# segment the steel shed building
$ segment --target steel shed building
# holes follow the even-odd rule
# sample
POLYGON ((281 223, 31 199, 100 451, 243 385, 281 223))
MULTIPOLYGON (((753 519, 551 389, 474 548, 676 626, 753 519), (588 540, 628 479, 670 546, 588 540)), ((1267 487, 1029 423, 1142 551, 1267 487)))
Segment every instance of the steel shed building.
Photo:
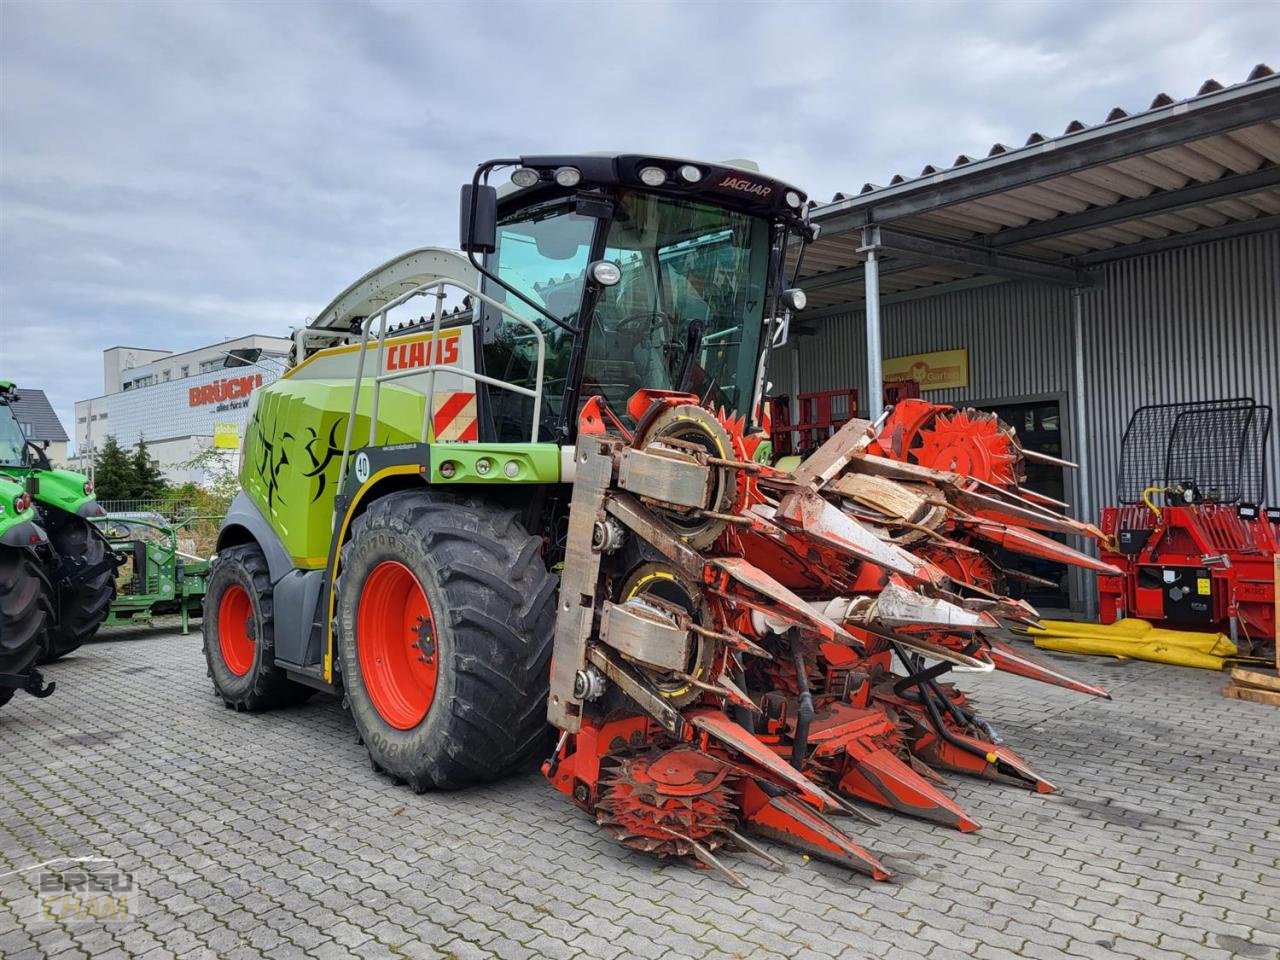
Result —
MULTIPOLYGON (((925 393, 927 399, 965 405, 1058 404, 1063 454, 1083 465, 1065 488, 1076 516, 1093 519, 1113 495, 1121 436, 1132 410, 1151 403, 1247 396, 1274 407, 1280 398, 1280 79, 1261 64, 1241 83, 1226 88, 1210 79, 1193 98, 1177 102, 1162 94, 1138 115, 1116 108, 1096 127, 1074 122, 1056 139, 1032 134, 1020 149, 995 144, 985 159, 960 156, 949 169, 927 167, 915 178, 894 177, 885 188, 867 184, 857 196, 838 196, 813 212, 823 232, 807 252, 800 273, 810 307, 793 321, 791 342, 773 357, 773 393, 856 387, 864 415, 878 413, 881 359, 952 349, 968 349, 968 386, 925 393)), ((1071 574, 1071 607, 1092 613, 1093 583, 1081 573, 1071 574)), ((1280 444, 1272 437, 1268 452, 1269 500, 1275 503, 1280 444)))

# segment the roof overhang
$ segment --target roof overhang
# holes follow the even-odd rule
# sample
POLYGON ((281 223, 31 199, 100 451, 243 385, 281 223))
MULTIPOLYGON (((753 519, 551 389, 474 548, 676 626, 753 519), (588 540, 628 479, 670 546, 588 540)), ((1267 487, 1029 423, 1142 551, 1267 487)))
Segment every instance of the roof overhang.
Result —
POLYGON ((1101 125, 1089 127, 1074 121, 1062 136, 1050 140, 1034 133, 1020 149, 996 144, 985 159, 960 156, 949 170, 927 167, 918 178, 895 177, 888 187, 865 186, 858 196, 837 198, 812 210, 822 236, 807 249, 801 281, 812 308, 802 318, 806 322, 861 306, 866 252, 877 250, 883 295, 890 296, 990 278, 1016 278, 1071 286, 1088 284, 1090 269, 1108 261, 1188 244, 1280 228, 1280 77, 1261 65, 1244 82, 1227 88, 1209 80, 1194 98, 1176 102, 1161 94, 1148 110, 1131 116, 1116 107, 1101 125))

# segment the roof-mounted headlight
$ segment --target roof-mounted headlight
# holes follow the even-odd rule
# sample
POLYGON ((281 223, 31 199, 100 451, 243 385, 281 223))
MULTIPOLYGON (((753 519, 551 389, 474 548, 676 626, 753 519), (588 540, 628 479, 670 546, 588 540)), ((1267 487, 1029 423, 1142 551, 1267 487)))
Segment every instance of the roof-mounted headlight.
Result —
POLYGON ((703 173, 701 169, 694 165, 690 164, 685 164, 680 167, 678 171, 680 178, 686 182, 691 184, 696 183, 702 179, 703 173))
POLYGON ((785 201, 788 206, 794 209, 798 209, 801 206, 802 200, 799 194, 793 190, 787 190, 784 196, 785 201))
POLYGON ((668 178, 666 171, 659 167, 655 166, 647 166, 639 169, 639 178, 646 186, 653 187, 659 187, 665 184, 668 178))
POLYGON ((580 170, 571 166, 564 166, 557 169, 554 174, 554 178, 557 184, 562 187, 569 188, 576 186, 582 181, 582 175, 580 170))
POLYGON ((510 177, 511 182, 516 186, 522 188, 530 187, 538 183, 541 177, 538 171, 531 168, 521 167, 513 171, 510 177))

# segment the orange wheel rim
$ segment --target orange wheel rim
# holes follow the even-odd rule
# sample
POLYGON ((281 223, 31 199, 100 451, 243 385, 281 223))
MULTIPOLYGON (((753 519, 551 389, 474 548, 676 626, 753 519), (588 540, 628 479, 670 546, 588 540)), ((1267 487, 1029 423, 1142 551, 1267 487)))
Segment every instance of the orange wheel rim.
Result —
POLYGON ((252 602, 247 590, 239 584, 233 584, 225 590, 219 602, 218 613, 218 634, 220 651, 224 662, 230 672, 237 676, 245 676, 253 666, 256 644, 249 628, 253 612, 252 602))
POLYGON ((438 654, 434 620, 423 588, 411 570, 398 561, 384 561, 376 566, 365 581, 358 604, 356 631, 356 643, 362 679, 375 708, 384 721, 396 729, 407 730, 417 726, 428 713, 434 698, 438 666, 438 654))

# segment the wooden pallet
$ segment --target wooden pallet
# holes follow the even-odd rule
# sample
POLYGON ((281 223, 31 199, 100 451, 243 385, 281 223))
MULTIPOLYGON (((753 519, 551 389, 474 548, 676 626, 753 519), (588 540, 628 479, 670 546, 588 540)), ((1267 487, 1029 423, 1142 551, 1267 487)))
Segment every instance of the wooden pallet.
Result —
POLYGON ((1222 691, 1225 697, 1276 706, 1280 706, 1280 674, 1239 668, 1234 668, 1231 672, 1232 682, 1222 691))
MULTIPOLYGON (((1222 691, 1225 697, 1280 707, 1280 635, 1277 635, 1275 645, 1276 667, 1275 671, 1263 671, 1234 667, 1231 672, 1231 683, 1222 691)), ((1275 623, 1280 634, 1280 553, 1274 559, 1275 590, 1274 594, 1275 610, 1275 623)))

